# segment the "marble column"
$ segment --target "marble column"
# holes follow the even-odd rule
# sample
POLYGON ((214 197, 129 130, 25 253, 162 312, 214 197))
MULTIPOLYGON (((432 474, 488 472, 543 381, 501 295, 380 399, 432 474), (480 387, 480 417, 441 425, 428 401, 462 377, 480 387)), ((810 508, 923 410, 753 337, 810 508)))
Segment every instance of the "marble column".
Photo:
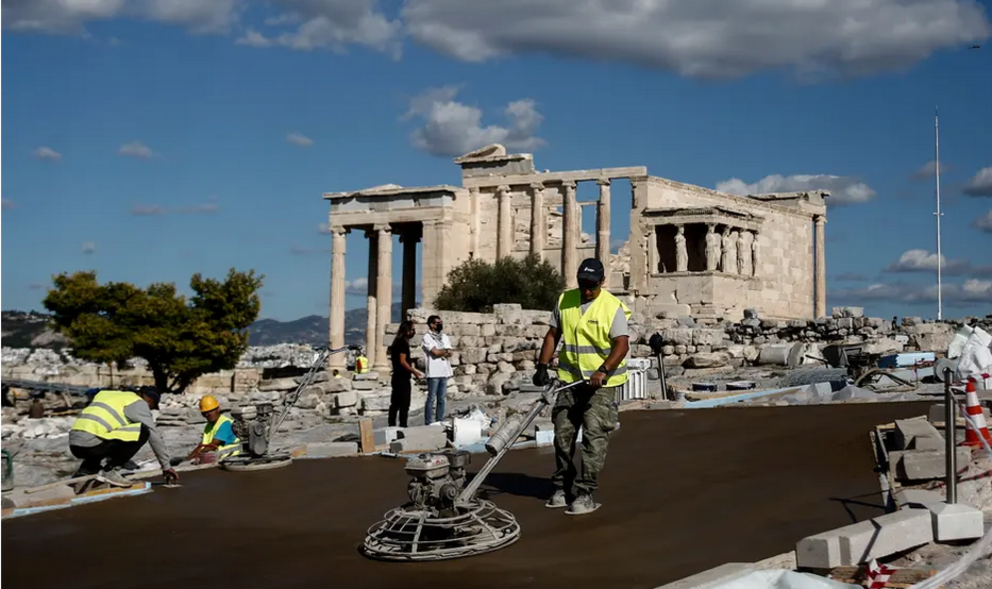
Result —
POLYGON ((826 315, 825 245, 825 219, 823 215, 819 215, 814 218, 815 226, 815 264, 814 268, 815 284, 814 318, 819 318, 826 315))
POLYGON ((480 214, 480 192, 478 187, 469 188, 471 213, 470 234, 470 257, 474 257, 478 255, 480 235, 480 225, 481 221, 480 214))
POLYGON ((392 231, 388 224, 375 226, 378 241, 377 254, 377 297, 378 301, 376 328, 376 341, 377 347, 375 368, 382 370, 389 370, 390 364, 387 352, 386 338, 385 330, 391 319, 392 293, 392 231))
POLYGON ((377 325, 378 305, 378 233, 373 229, 366 231, 369 247, 367 279, 367 319, 365 347, 365 354, 371 364, 377 363, 378 337, 377 325))
POLYGON ((513 249, 514 233, 512 224, 511 197, 509 186, 501 186, 497 188, 498 208, 498 230, 497 253, 497 259, 510 255, 513 249))
POLYGON ((547 233, 547 225, 545 213, 544 196, 544 187, 543 183, 533 183, 530 186, 532 192, 530 253, 534 254, 543 260, 543 254, 547 233))
POLYGON ((575 227, 578 216, 576 197, 576 183, 572 181, 564 181, 562 185, 564 189, 564 195, 562 208, 563 212, 562 235, 562 273, 566 281, 567 287, 572 288, 577 287, 576 274, 579 260, 577 258, 577 243, 575 227))
MULTIPOLYGON (((332 251, 329 310, 329 344, 332 349, 343 347, 345 343, 345 302, 346 272, 345 261, 347 228, 337 226, 331 228, 332 240, 332 251)), ((343 368, 345 364, 345 354, 333 354, 328 359, 328 365, 333 368, 343 368)))
POLYGON ((607 279, 606 284, 608 288, 610 284, 609 270, 610 266, 610 235, 611 213, 610 202, 611 196, 609 179, 602 179, 597 182, 599 186, 599 199, 597 205, 597 230, 596 253, 597 257, 603 264, 607 271, 607 279))
POLYGON ((402 319, 406 319, 408 311, 416 306, 416 264, 417 244, 421 238, 412 230, 409 231, 400 236, 400 240, 403 245, 402 292, 402 301, 401 305, 402 315, 402 319))

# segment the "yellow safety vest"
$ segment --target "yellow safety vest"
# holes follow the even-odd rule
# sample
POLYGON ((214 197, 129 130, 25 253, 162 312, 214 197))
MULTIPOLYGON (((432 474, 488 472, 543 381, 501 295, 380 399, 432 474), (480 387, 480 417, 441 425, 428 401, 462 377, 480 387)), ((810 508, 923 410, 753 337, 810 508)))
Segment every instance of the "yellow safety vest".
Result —
MULTIPOLYGON (((220 415, 216 423, 211 424, 209 422, 205 425, 201 442, 204 445, 210 444, 214 438, 214 433, 215 429, 219 429, 223 424, 229 422, 233 424, 233 420, 229 417, 225 415, 220 415)), ((223 458, 240 454, 241 442, 237 437, 234 442, 227 445, 219 446, 216 451, 219 458, 223 458)))
POLYGON ((132 392, 105 390, 98 393, 90 404, 80 414, 71 429, 90 433, 101 439, 109 440, 113 439, 128 442, 135 442, 139 440, 141 429, 141 424, 130 420, 125 413, 126 408, 136 402, 145 402, 141 397, 132 392))
MULTIPOLYGON (((558 299, 558 306, 560 321, 559 329, 562 339, 562 348, 558 358, 558 376, 561 381, 569 383, 582 379, 587 381, 603 363, 610 353, 612 343, 609 336, 611 325, 618 309, 622 308, 628 320, 631 313, 625 304, 609 292, 602 290, 583 315, 581 293, 577 288, 563 292, 558 299)), ((628 378, 626 361, 625 357, 614 370, 608 373, 604 386, 612 387, 624 384, 628 378)))
POLYGON ((369 370, 369 363, 368 359, 364 356, 358 356, 356 359, 356 372, 359 374, 367 373, 369 370))

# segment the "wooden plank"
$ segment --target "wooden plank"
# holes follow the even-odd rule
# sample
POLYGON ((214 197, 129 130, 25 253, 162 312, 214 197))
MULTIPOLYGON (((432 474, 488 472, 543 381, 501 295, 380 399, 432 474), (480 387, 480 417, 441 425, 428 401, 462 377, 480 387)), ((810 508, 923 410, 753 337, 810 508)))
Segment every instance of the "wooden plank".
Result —
POLYGON ((361 440, 360 445, 360 451, 363 453, 371 453, 375 452, 375 444, 373 424, 372 420, 368 418, 362 418, 359 423, 361 440))
MULTIPOLYGON (((926 569, 898 568, 888 579, 884 587, 894 589, 906 589, 936 574, 937 569, 926 569)), ((826 577, 841 582, 858 585, 866 585, 867 565, 857 567, 849 566, 831 568, 826 577)))

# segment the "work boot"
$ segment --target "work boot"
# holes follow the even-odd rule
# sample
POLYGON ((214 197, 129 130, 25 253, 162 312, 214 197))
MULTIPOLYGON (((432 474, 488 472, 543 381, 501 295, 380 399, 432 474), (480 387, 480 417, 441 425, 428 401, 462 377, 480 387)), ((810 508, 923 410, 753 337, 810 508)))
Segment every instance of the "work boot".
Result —
POLYGON ((557 489, 546 503, 545 507, 554 509, 566 507, 568 506, 566 495, 563 489, 557 489))
POLYGON ((134 484, 131 481, 120 473, 118 469, 105 469, 96 475, 97 480, 113 486, 125 488, 130 487, 134 484))
POLYGON ((573 502, 570 507, 565 513, 569 515, 583 515, 591 513, 598 509, 602 505, 595 502, 591 495, 587 494, 580 494, 573 502))

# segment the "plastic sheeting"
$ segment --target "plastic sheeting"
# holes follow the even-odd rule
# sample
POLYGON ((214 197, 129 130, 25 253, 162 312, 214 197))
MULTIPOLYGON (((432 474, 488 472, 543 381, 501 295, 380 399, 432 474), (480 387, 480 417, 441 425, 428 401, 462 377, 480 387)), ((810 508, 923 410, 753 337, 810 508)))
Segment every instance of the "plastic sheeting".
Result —
POLYGON ((983 384, 981 374, 992 372, 992 336, 977 326, 973 328, 965 326, 956 333, 948 349, 948 358, 960 357, 955 375, 959 381, 966 380, 970 377, 975 376, 984 389, 991 385, 987 380, 983 384))
POLYGON ((781 569, 755 571, 728 581, 711 585, 705 585, 706 589, 865 589, 860 585, 854 585, 833 580, 811 574, 781 569))

